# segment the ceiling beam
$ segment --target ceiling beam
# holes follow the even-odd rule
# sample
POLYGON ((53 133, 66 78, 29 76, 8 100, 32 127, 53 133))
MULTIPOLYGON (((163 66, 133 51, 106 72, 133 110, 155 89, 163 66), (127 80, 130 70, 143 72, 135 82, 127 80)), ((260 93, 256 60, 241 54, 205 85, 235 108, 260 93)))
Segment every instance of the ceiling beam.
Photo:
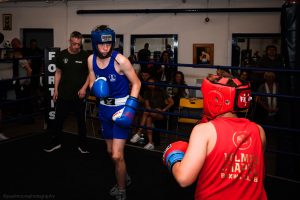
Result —
POLYGON ((281 12, 281 8, 277 7, 271 7, 269 8, 198 8, 178 9, 134 9, 106 10, 77 10, 77 14, 79 15, 84 14, 135 14, 139 13, 143 14, 154 13, 175 13, 173 14, 182 13, 219 13, 223 12, 227 13, 232 12, 281 12))

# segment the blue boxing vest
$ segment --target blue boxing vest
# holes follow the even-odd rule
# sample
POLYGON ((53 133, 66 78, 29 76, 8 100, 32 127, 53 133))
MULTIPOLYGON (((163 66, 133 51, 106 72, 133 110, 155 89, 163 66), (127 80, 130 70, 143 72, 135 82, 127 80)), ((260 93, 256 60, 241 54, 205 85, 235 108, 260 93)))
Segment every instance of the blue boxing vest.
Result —
POLYGON ((93 56, 93 69, 96 76, 96 78, 101 77, 105 77, 107 80, 109 88, 109 98, 121 98, 127 96, 129 93, 129 81, 126 75, 121 75, 116 72, 114 64, 115 59, 118 53, 117 51, 113 51, 108 65, 104 69, 100 69, 98 66, 96 62, 97 55, 95 53, 93 56))

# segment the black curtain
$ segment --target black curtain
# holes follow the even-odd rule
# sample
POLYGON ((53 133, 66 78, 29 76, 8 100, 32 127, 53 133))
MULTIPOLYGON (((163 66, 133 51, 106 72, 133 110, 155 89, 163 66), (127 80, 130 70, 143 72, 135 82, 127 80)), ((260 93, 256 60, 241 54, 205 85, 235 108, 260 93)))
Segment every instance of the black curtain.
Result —
MULTIPOLYGON (((299 51, 300 45, 300 30, 299 32, 300 22, 299 18, 300 14, 300 0, 286 0, 282 7, 281 18, 282 51, 284 59, 284 64, 286 69, 300 70, 300 55, 299 51)), ((300 165, 300 158, 291 156, 284 154, 278 155, 277 164, 277 171, 278 175, 300 181, 300 173, 299 169, 300 165)), ((282 104, 284 112, 281 113, 281 117, 285 123, 285 127, 290 127, 296 129, 300 129, 299 117, 300 109, 300 102, 296 99, 288 100, 290 99, 282 99, 282 104)), ((298 131, 284 131, 284 133, 281 132, 278 144, 278 149, 281 151, 299 154, 300 150, 299 144, 300 140, 300 135, 298 131)), ((300 73, 296 72, 294 73, 282 73, 282 85, 280 85, 280 94, 287 94, 300 97, 300 73)))

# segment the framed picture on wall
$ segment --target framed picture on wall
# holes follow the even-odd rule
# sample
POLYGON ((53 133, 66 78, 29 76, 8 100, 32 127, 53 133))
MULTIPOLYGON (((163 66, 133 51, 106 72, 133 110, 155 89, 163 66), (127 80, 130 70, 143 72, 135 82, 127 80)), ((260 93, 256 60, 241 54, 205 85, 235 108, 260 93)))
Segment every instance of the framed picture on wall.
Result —
POLYGON ((3 26, 3 30, 12 30, 12 14, 3 14, 2 16, 3 26))
POLYGON ((193 44, 193 64, 204 64, 213 65, 214 61, 214 44, 210 43, 205 43, 201 44, 193 44))

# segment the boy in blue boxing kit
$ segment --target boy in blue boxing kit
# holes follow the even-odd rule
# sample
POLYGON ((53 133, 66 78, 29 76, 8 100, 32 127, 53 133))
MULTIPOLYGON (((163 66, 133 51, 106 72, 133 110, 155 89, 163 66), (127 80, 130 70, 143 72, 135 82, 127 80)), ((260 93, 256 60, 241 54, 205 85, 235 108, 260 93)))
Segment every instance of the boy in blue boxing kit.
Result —
POLYGON ((126 164, 124 158, 124 147, 130 133, 130 126, 134 117, 136 108, 138 107, 138 102, 137 98, 141 87, 141 83, 135 71, 130 62, 126 57, 114 50, 115 40, 115 32, 106 25, 102 25, 97 27, 91 32, 92 44, 94 53, 88 57, 89 76, 90 80, 89 86, 96 97, 100 98, 99 111, 99 119, 102 127, 102 135, 106 142, 107 146, 107 151, 114 163, 115 167, 115 172, 117 184, 110 190, 110 195, 119 200, 126 200, 126 187, 131 180, 127 174, 126 164))

